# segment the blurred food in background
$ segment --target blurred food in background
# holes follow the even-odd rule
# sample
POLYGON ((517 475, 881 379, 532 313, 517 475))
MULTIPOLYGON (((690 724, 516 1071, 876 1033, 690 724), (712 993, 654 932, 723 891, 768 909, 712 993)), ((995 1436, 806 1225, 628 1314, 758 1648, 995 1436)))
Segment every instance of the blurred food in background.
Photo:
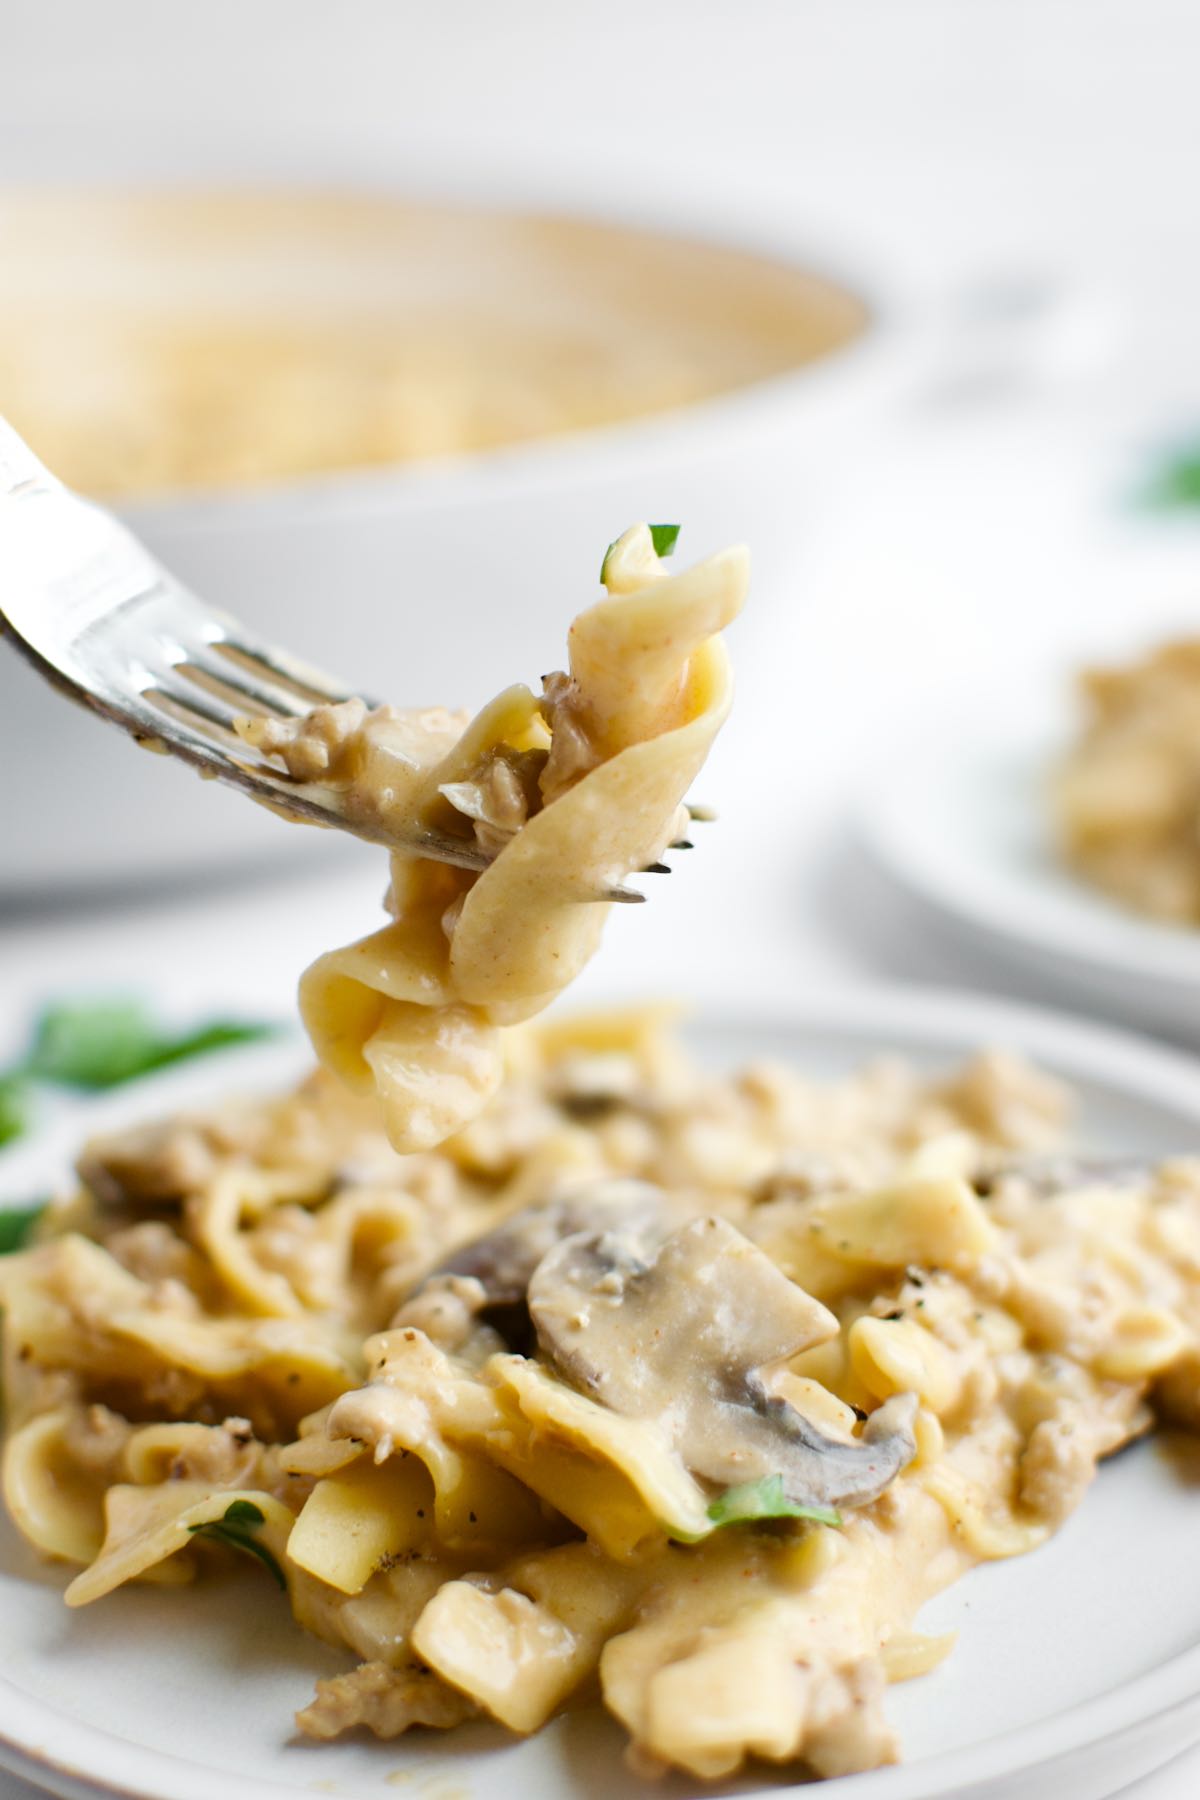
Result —
POLYGON ((1160 919, 1193 926, 1200 924, 1200 638, 1168 642, 1127 666, 1086 669, 1079 680, 1086 716, 1082 736, 1058 773, 1054 797, 1065 856, 1080 874, 1128 907, 1160 919))
POLYGON ((67 484, 98 496, 131 498, 178 490, 241 485, 491 448, 660 413, 790 372, 845 344, 864 330, 868 310, 856 295, 803 269, 733 248, 584 219, 452 207, 357 193, 44 191, 0 192, 0 409, 67 484))

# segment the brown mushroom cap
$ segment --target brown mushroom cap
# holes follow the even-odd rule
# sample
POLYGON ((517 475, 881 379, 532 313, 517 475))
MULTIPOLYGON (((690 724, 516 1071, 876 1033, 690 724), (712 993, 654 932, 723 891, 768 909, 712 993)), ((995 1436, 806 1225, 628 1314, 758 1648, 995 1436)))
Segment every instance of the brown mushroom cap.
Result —
POLYGON ((665 1231, 664 1195, 650 1184, 629 1180, 598 1181, 565 1197, 528 1206, 508 1218, 494 1230, 462 1246, 431 1271, 431 1276, 460 1275, 480 1280, 490 1305, 509 1305, 524 1302, 533 1272, 546 1255, 566 1237, 624 1225, 646 1233, 657 1225, 665 1231))
POLYGON ((405 1303, 405 1309, 447 1283, 469 1277, 481 1290, 474 1310, 482 1322, 492 1327, 512 1350, 532 1356, 536 1342, 525 1299, 530 1279, 543 1257, 565 1237, 621 1224, 661 1237, 667 1232, 672 1215, 667 1197, 650 1183, 615 1178, 596 1181, 566 1196, 525 1207, 482 1236, 463 1245, 431 1271, 405 1303))

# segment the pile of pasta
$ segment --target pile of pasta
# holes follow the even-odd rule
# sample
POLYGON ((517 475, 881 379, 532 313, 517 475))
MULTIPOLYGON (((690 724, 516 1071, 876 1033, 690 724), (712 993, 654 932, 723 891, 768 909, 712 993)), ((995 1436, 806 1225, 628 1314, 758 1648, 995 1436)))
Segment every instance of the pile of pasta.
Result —
POLYGON ((1200 1164, 1088 1168, 1058 1150, 1069 1100, 1057 1083, 1005 1055, 985 1055, 935 1080, 889 1060, 828 1085, 769 1062, 718 1075, 692 1065, 665 1014, 639 1011, 537 1023, 507 1036, 503 1080, 476 1118, 438 1148, 395 1154, 370 1104, 319 1072, 286 1097, 233 1104, 91 1143, 81 1161, 81 1191, 48 1214, 33 1245, 0 1261, 7 1433, 2 1480, 8 1510, 30 1545, 77 1570, 65 1595, 72 1607, 99 1601, 127 1581, 185 1584, 222 1562, 250 1584, 278 1581, 299 1624, 347 1652, 347 1672, 321 1684, 298 1724, 321 1739, 364 1725, 382 1736, 484 1716, 529 1734, 574 1697, 598 1695, 628 1733, 635 1768, 721 1778, 755 1755, 832 1776, 894 1758, 885 1687, 934 1666, 951 1645, 913 1630, 920 1603, 978 1561, 1034 1550, 1073 1511, 1101 1458, 1165 1412, 1193 1427, 1200 1418, 1200 1164), (758 1441, 739 1437, 744 1374, 758 1427, 787 1428, 788 1456, 844 1496, 827 1506, 780 1480, 716 1480, 758 1441), (596 1231, 606 1206, 639 1237, 596 1231), (601 1329, 629 1354, 607 1362, 601 1329))

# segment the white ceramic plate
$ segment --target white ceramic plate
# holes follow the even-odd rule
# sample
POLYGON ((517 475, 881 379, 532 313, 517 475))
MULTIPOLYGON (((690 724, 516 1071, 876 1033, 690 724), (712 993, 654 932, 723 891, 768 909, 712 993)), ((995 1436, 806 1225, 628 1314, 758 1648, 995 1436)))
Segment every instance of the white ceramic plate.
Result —
POLYGON ((992 708, 981 707, 969 719, 949 715, 889 756, 887 770, 874 780, 859 820, 868 849, 891 877, 942 917, 1062 993, 1135 1022, 1159 1026, 1190 1040, 1200 1040, 1200 932, 1139 918, 1071 874, 1054 846, 1046 789, 1049 770, 1062 747, 1064 730, 1050 709, 1019 709, 1008 723, 988 719, 992 708))
MULTIPOLYGON (((38 1566, 7 1529, 0 1537, 0 1763, 71 1798, 117 1793, 163 1800, 263 1800, 297 1791, 384 1800, 406 1793, 434 1800, 606 1800, 638 1790, 621 1763, 619 1731, 594 1710, 571 1711, 527 1743, 480 1724, 448 1736, 312 1747, 291 1737, 291 1718, 316 1676, 346 1666, 343 1657, 298 1633, 275 1593, 249 1573, 182 1590, 130 1589, 75 1615, 61 1606, 62 1573, 38 1566)), ((908 1760, 901 1766, 824 1784, 826 1800, 1098 1800, 1171 1757, 1200 1735, 1200 1562, 1194 1554, 1200 1513, 1199 1460, 1147 1441, 1111 1461, 1078 1516, 1046 1548, 1029 1557, 984 1568, 925 1609, 926 1628, 960 1630, 960 1644, 943 1668, 888 1697, 908 1760)), ((828 1076, 883 1050, 899 1052, 930 1068, 948 1064, 981 1042, 1019 1048, 1075 1082, 1082 1098, 1078 1137, 1091 1149, 1153 1155, 1200 1145, 1200 1064, 1098 1028, 981 999, 891 991, 854 995, 734 1018, 708 1013, 691 1028, 697 1052, 716 1064, 768 1053, 828 1076)), ((152 1079, 90 1111, 89 1127, 289 1077, 296 1051, 246 1051, 152 1079)), ((0 1201, 59 1178, 83 1122, 62 1121, 16 1163, 0 1158, 0 1201)), ((721 1793, 800 1792, 761 1770, 721 1793)), ((680 1800, 708 1791, 679 1778, 652 1792, 680 1800)))

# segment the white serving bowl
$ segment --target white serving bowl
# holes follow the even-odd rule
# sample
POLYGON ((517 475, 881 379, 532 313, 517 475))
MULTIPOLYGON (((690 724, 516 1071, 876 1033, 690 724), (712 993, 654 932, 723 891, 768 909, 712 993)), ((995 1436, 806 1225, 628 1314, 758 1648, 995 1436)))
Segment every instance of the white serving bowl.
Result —
MULTIPOLYGON (((832 278, 866 303, 869 321, 859 337, 795 372, 654 417, 445 461, 127 505, 123 515, 162 561, 206 598, 366 692, 399 704, 479 702, 510 681, 561 666, 564 622, 591 597, 604 546, 628 524, 642 518, 679 520, 685 528, 678 554, 689 559, 732 541, 748 541, 755 556, 755 607, 742 636, 741 656, 752 655, 776 607, 791 605, 794 563, 828 475, 861 425, 903 378, 913 356, 913 338, 873 283, 835 273, 832 278)), ((349 854, 353 847, 287 829, 275 818, 158 757, 138 756, 116 732, 54 697, 15 655, 0 653, 0 754, 7 769, 0 901, 199 878, 306 853, 319 840, 325 855, 349 854)), ((825 272, 838 264, 797 252, 793 233, 752 241, 708 225, 690 232, 825 272)), ((669 229, 688 235, 688 220, 674 207, 669 229)), ((528 207, 530 195, 489 197, 528 207)))

